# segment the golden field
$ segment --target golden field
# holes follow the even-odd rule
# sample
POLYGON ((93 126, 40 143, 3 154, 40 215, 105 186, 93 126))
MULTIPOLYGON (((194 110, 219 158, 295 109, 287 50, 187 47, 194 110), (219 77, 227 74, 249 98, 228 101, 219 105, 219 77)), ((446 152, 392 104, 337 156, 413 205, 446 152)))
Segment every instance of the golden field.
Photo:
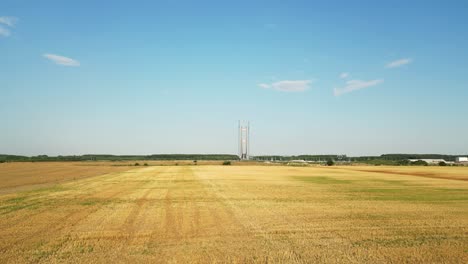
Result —
POLYGON ((258 166, 221 166, 217 165, 189 166, 113 166, 109 163, 57 163, 16 163, 0 164, 0 250, 0 263, 220 263, 464 263, 468 263, 468 167, 382 167, 366 166, 320 167, 258 166))

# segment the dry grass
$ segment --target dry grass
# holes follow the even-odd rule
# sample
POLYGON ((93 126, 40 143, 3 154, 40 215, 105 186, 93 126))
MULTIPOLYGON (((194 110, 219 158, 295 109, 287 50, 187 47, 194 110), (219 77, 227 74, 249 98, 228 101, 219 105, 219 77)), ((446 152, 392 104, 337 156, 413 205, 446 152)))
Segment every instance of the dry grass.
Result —
POLYGON ((465 167, 443 167, 431 166, 430 168, 417 166, 413 166, 409 167, 405 166, 399 167, 385 166, 373 168, 371 167, 362 167, 357 169, 358 171, 371 172, 379 172, 389 174, 399 174, 404 175, 425 177, 432 178, 439 178, 446 179, 461 180, 468 181, 467 168, 465 167))
MULTIPOLYGON (((254 166, 156 166, 131 168, 126 171, 85 178, 31 191, 0 195, 0 263, 127 262, 230 262, 363 263, 401 262, 438 263, 468 263, 468 181, 456 180, 421 177, 420 172, 432 175, 452 175, 456 178, 468 178, 468 168, 417 168, 378 168, 378 172, 361 171, 372 167, 276 167, 254 166), (416 176, 407 175, 416 171, 416 176)), ((4 167, 0 166, 0 175, 5 174, 4 167)), ((66 174, 69 167, 63 167, 62 173, 66 174)))
POLYGON ((107 162, 16 162, 12 163, 0 163, 0 194, 33 189, 39 187, 47 187, 59 183, 93 176, 102 175, 108 173, 123 171, 128 170, 127 168, 117 166, 113 163, 107 162))

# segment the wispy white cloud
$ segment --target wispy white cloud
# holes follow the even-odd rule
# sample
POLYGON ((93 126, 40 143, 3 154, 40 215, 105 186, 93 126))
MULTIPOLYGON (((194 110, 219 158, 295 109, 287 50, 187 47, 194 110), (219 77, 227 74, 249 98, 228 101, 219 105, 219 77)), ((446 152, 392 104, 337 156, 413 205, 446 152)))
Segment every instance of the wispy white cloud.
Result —
POLYGON ((384 80, 382 79, 378 79, 374 80, 367 81, 357 80, 350 80, 346 82, 346 86, 342 88, 335 88, 334 90, 334 94, 335 96, 339 96, 343 94, 366 88, 378 85, 384 82, 384 80))
POLYGON ((18 19, 15 17, 1 16, 0 19, 0 24, 2 24, 6 25, 10 27, 15 27, 13 26, 17 23, 18 19))
POLYGON ((271 87, 271 85, 263 83, 261 83, 257 85, 260 86, 258 87, 265 89, 267 89, 271 87))
POLYGON ((344 72, 340 74, 339 77, 339 78, 344 79, 348 78, 350 75, 348 72, 344 72))
POLYGON ((401 59, 394 61, 391 62, 386 65, 386 68, 395 68, 400 67, 404 65, 410 64, 413 60, 410 58, 405 58, 401 59))
POLYGON ((0 36, 6 37, 10 36, 10 31, 7 29, 1 26, 0 27, 0 36))
POLYGON ((284 81, 280 81, 269 84, 265 84, 265 83, 258 84, 258 86, 264 89, 270 89, 287 92, 301 92, 305 91, 310 88, 310 86, 312 82, 312 80, 282 80, 284 81))
POLYGON ((18 19, 14 17, 1 16, 0 19, 0 36, 5 37, 7 37, 11 35, 11 33, 9 29, 7 27, 8 27, 14 27, 18 19), (2 25, 6 25, 6 27, 2 25))
POLYGON ((74 66, 72 67, 80 66, 80 63, 77 61, 73 59, 66 57, 58 55, 52 54, 43 54, 44 57, 53 62, 59 65, 68 66, 74 66))

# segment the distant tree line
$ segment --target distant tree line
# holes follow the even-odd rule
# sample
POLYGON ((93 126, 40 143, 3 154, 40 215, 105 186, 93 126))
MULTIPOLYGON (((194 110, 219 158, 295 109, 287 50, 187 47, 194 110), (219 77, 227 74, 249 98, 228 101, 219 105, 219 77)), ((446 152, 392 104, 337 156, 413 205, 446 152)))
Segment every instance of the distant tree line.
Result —
MULTIPOLYGON (((10 155, 0 154, 0 162, 21 161, 30 161, 34 162, 49 161, 122 161, 145 160, 233 160, 239 160, 238 155, 224 154, 164 154, 142 155, 121 155, 99 154, 74 155, 64 156, 46 156, 48 155, 28 156, 10 155)), ((299 160, 319 162, 326 162, 330 160, 338 163, 349 162, 353 162, 364 163, 374 165, 411 165, 408 159, 443 159, 446 161, 455 161, 456 157, 468 155, 453 155, 431 154, 384 154, 379 156, 367 156, 349 157, 345 155, 303 155, 291 156, 271 155, 255 156, 251 158, 260 161, 286 161, 299 160)))
POLYGON ((376 165, 427 165, 427 163, 420 161, 411 162, 408 160, 438 159, 443 159, 446 161, 455 161, 455 158, 461 156, 468 156, 466 155, 454 155, 432 154, 385 154, 378 156, 371 156, 355 157, 351 158, 351 161, 369 164, 376 165))
POLYGON ((239 159, 237 155, 223 154, 165 154, 143 155, 118 155, 96 154, 79 155, 65 156, 52 156, 42 155, 27 157, 29 156, 8 155, 0 154, 0 162, 21 161, 41 162, 42 161, 121 161, 144 160, 237 160, 239 159))
POLYGON ((454 155, 432 154, 384 154, 379 156, 365 156, 349 157, 345 155, 308 155, 286 156, 273 155, 255 156, 253 159, 263 161, 284 161, 286 162, 294 160, 299 160, 319 162, 327 163, 330 160, 340 163, 348 162, 352 162, 363 163, 373 165, 425 165, 420 162, 410 162, 409 159, 443 159, 446 161, 455 161, 455 158, 461 156, 468 156, 468 155, 454 155))
POLYGON ((257 156, 253 157, 253 159, 263 161, 272 161, 270 160, 279 161, 290 161, 295 160, 314 161, 324 161, 324 162, 331 159, 332 160, 347 160, 347 156, 345 155, 305 155, 289 156, 269 155, 265 155, 263 156, 257 156))
POLYGON ((413 159, 443 159, 446 161, 455 161, 455 157, 466 156, 468 155, 452 155, 432 154, 383 154, 385 155, 381 155, 382 159, 392 160, 413 159))

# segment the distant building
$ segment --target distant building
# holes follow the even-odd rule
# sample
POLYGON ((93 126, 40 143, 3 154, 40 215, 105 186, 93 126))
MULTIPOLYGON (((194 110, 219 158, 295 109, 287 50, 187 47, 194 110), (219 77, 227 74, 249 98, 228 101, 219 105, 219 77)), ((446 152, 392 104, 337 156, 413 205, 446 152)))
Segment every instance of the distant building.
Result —
POLYGON ((294 163, 308 163, 304 160, 292 160, 289 162, 294 163))
POLYGON ((460 163, 464 162, 468 162, 468 157, 456 157, 455 160, 455 162, 460 163))
POLYGON ((429 164, 439 164, 441 162, 447 163, 448 162, 443 159, 409 159, 410 162, 423 161, 424 161, 429 164))

